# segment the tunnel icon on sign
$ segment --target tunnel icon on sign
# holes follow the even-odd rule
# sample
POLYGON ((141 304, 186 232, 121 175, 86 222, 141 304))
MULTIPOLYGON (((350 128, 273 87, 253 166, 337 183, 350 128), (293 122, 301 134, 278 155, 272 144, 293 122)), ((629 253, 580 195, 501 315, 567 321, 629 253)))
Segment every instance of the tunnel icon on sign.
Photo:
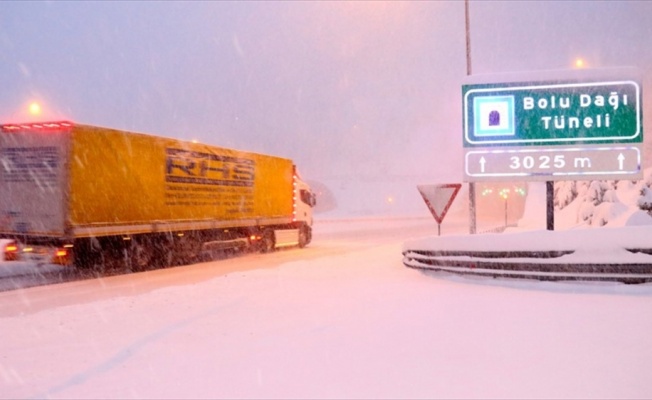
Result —
POLYGON ((498 111, 494 110, 492 110, 489 114, 489 126, 500 126, 500 114, 498 111))
POLYGON ((472 136, 477 137, 515 136, 516 132, 515 115, 515 99, 513 95, 504 95, 502 96, 475 96, 473 99, 473 130, 472 136))

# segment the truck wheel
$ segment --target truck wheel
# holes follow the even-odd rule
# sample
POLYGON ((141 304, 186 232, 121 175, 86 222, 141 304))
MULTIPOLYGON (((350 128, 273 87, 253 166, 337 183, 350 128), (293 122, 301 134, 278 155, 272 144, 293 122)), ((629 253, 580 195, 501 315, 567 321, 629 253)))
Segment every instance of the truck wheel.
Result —
POLYGON ((300 227, 299 232, 298 247, 303 248, 308 245, 311 241, 311 228, 305 225, 300 227))
POLYGON ((126 255, 127 259, 127 264, 133 272, 147 271, 154 260, 154 256, 153 251, 148 244, 144 243, 134 243, 126 255))
POLYGON ((98 270, 105 269, 105 253, 101 251, 101 247, 95 238, 91 239, 79 239, 74 242, 73 253, 73 264, 77 269, 98 270))
POLYGON ((186 265, 201 261, 201 246, 202 240, 191 233, 176 237, 173 250, 174 256, 174 264, 179 265, 186 265))
POLYGON ((274 232, 271 230, 265 230, 262 237, 261 242, 261 252, 264 253, 269 253, 274 251, 275 249, 275 243, 274 232))

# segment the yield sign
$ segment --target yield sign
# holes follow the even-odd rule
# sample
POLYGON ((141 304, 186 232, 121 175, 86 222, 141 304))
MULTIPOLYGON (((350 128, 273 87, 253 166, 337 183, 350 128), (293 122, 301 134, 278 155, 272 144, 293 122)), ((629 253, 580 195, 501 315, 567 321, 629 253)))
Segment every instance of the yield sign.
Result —
POLYGON ((441 184, 437 185, 416 185, 419 191, 436 221, 441 224, 454 199, 461 188, 461 184, 441 184))

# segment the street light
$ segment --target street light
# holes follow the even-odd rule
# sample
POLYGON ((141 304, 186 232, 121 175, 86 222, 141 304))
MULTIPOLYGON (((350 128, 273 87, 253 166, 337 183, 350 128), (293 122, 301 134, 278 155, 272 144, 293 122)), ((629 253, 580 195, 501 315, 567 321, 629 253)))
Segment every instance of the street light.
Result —
MULTIPOLYGON (((467 76, 472 76, 471 48, 470 23, 469 0, 464 0, 465 29, 466 61, 466 72, 467 76)), ((469 220, 470 224, 469 229, 470 234, 476 234, 477 229, 476 212, 476 191, 475 182, 469 182, 468 186, 469 204, 469 220)))
POLYGON ((28 108, 31 115, 36 116, 40 115, 42 110, 40 104, 36 102, 31 102, 33 103, 30 103, 28 108))
POLYGON ((581 69, 586 67, 586 63, 585 63, 584 59, 580 58, 577 58, 574 64, 576 68, 581 69))
POLYGON ((516 195, 525 196, 527 192, 523 187, 519 186, 514 186, 511 188, 505 188, 501 189, 498 193, 499 197, 504 200, 504 222, 506 229, 508 225, 508 201, 509 197, 512 193, 516 195))
POLYGON ((508 224, 508 200, 510 192, 510 188, 504 188, 500 190, 499 195, 504 201, 504 222, 505 228, 507 228, 508 224))

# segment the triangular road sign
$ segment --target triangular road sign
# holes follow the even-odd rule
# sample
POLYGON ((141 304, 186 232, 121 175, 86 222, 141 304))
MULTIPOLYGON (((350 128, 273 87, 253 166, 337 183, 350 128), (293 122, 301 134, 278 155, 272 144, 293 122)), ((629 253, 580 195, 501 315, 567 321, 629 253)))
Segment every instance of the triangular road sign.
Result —
POLYGON ((461 188, 461 184, 439 184, 437 185, 416 185, 419 191, 430 211, 437 222, 441 224, 454 199, 461 188))

